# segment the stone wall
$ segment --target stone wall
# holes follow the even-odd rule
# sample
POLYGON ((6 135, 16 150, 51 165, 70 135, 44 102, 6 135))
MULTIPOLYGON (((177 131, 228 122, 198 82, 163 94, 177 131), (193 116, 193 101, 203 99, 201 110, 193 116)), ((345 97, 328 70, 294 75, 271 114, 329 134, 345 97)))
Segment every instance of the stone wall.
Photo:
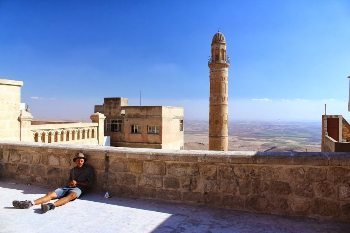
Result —
POLYGON ((342 118, 342 139, 348 142, 350 141, 350 127, 349 123, 344 119, 346 118, 342 118))
POLYGON ((324 139, 324 142, 322 146, 322 152, 350 152, 350 142, 338 142, 332 138, 327 135, 326 135, 324 139))
POLYGON ((171 107, 167 106, 167 107, 163 106, 162 109, 162 130, 161 128, 162 134, 162 149, 183 149, 184 147, 184 132, 183 128, 184 110, 182 107, 171 107))
POLYGON ((293 216, 304 216, 322 219, 325 218, 350 222, 350 153, 289 153, 231 152, 141 149, 131 148, 91 147, 72 145, 72 146, 25 143, 13 143, 1 142, 0 147, 0 166, 1 178, 14 179, 26 183, 41 184, 54 187, 64 184, 68 177, 68 171, 74 165, 72 159, 75 153, 80 151, 86 154, 91 165, 96 169, 96 190, 101 191, 108 191, 115 196, 136 197, 197 204, 263 213, 293 216))
POLYGON ((322 146, 322 152, 334 152, 336 149, 336 145, 337 141, 327 135, 325 137, 324 135, 322 146))

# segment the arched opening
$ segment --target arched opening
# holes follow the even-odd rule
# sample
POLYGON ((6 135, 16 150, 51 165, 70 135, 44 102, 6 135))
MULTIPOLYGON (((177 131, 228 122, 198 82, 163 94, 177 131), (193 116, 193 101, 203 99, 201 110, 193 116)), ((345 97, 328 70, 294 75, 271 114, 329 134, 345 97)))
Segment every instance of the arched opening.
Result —
POLYGON ((90 129, 88 129, 87 132, 87 137, 89 140, 90 136, 90 129))
POLYGON ((52 141, 52 132, 49 132, 48 135, 48 143, 51 143, 52 141))
POLYGON ((70 141, 69 140, 70 131, 67 131, 66 134, 66 141, 70 141))
POLYGON ((72 133, 72 140, 75 140, 75 130, 73 130, 72 133))
POLYGON ((41 135, 41 142, 45 143, 45 138, 46 134, 44 131, 41 135))
POLYGON ((81 130, 77 130, 77 140, 80 140, 81 136, 81 130))
POLYGON ((95 138, 95 130, 93 128, 91 133, 91 135, 92 133, 91 138, 95 138))
POLYGON ((64 141, 64 131, 61 131, 61 136, 60 134, 61 138, 60 136, 60 141, 64 141))
POLYGON ((36 132, 34 135, 34 141, 37 142, 38 142, 39 134, 36 132))
POLYGON ((85 128, 82 132, 82 139, 85 139, 85 135, 86 133, 85 128))
POLYGON ((56 130, 54 137, 54 142, 58 142, 58 132, 56 130))

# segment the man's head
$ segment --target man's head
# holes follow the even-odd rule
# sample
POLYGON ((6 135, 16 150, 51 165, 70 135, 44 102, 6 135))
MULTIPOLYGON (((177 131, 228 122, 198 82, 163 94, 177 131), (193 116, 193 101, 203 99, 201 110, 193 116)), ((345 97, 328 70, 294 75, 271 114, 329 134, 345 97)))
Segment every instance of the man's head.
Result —
POLYGON ((80 153, 77 154, 73 159, 73 160, 76 164, 77 167, 81 167, 83 166, 85 161, 87 160, 84 155, 84 154, 80 152, 80 153))

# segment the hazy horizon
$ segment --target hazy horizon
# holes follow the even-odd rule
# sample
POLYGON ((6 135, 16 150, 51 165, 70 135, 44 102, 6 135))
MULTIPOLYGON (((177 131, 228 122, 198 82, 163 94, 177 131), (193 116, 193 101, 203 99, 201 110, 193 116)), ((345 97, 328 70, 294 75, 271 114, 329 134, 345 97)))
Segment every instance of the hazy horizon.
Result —
MULTIPOLYGON (((267 121, 312 122, 321 122, 321 117, 324 113, 324 103, 327 103, 327 114, 334 115, 343 115, 346 119, 350 119, 350 115, 347 109, 347 102, 343 101, 329 100, 287 100, 282 99, 278 100, 237 100, 229 101, 229 121, 267 121), (288 109, 283 108, 283 105, 288 105, 288 109)), ((83 119, 88 120, 94 109, 94 105, 103 104, 103 99, 95 101, 88 97, 86 98, 69 100, 53 99, 30 99, 27 103, 34 117, 40 119, 55 119, 60 120, 64 119, 77 120, 83 119)), ((159 105, 184 107, 184 116, 186 120, 208 121, 209 117, 209 100, 198 101, 192 100, 183 101, 175 100, 152 100, 142 99, 142 106, 150 106, 159 105)), ((139 106, 139 100, 137 99, 130 99, 128 105, 139 106)))

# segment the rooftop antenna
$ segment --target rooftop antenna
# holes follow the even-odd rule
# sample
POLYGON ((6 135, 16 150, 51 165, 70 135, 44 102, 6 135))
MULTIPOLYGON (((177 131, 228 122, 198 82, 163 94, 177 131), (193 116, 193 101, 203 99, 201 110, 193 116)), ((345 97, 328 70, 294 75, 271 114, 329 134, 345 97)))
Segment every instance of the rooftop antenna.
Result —
MULTIPOLYGON (((348 107, 348 111, 350 111, 350 83, 349 84, 349 94, 348 107)), ((350 81, 350 76, 347 77, 349 80, 350 81)))
POLYGON ((139 103, 141 107, 142 104, 141 91, 140 89, 139 94, 139 103))
POLYGON ((325 114, 323 115, 327 115, 327 104, 325 104, 325 114))

